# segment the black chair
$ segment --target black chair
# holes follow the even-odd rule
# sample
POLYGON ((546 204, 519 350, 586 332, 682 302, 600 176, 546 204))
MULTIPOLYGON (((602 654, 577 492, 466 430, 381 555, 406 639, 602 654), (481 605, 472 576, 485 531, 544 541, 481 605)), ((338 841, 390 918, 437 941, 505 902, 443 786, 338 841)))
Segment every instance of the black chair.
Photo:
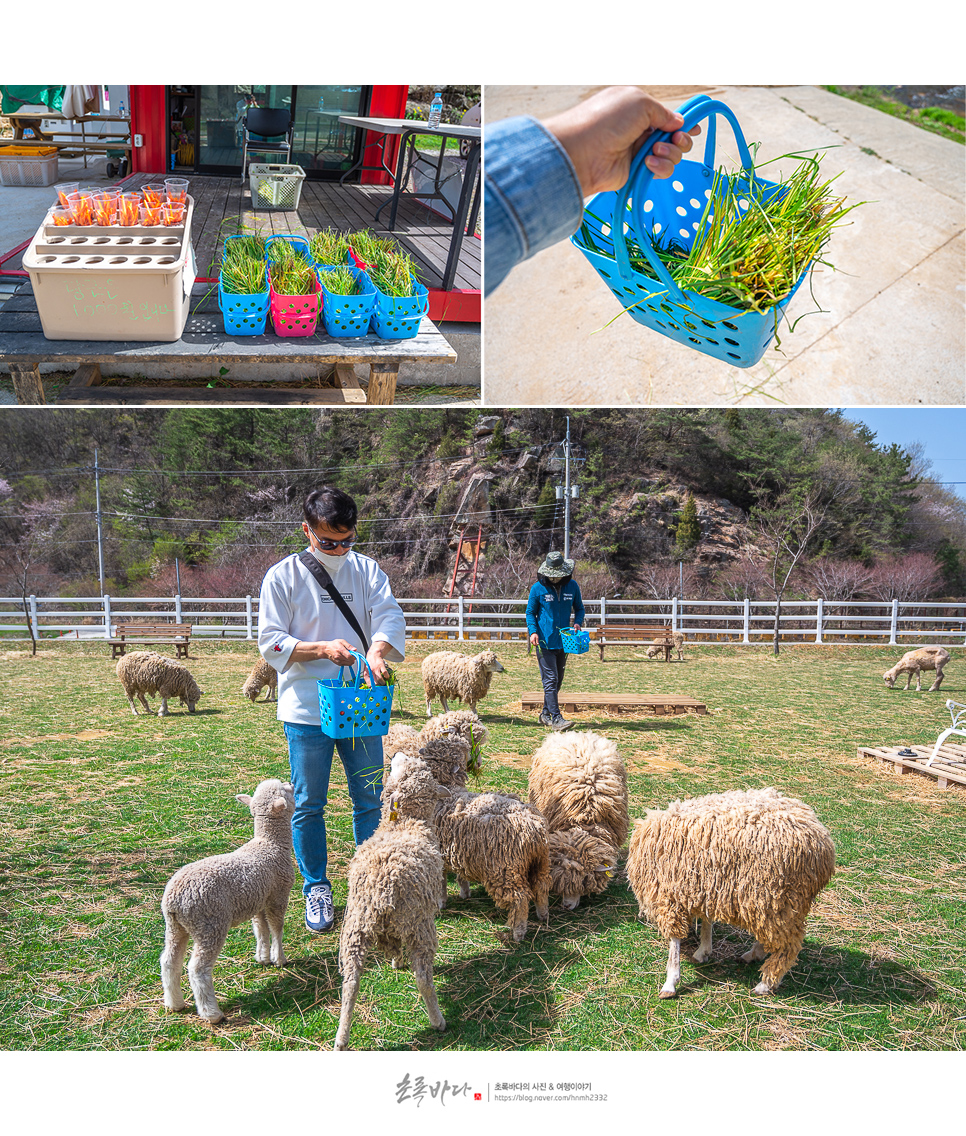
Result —
POLYGON ((290 111, 284 108, 268 108, 250 107, 246 113, 242 123, 243 131, 243 154, 241 176, 241 183, 245 182, 248 165, 248 154, 250 150, 260 154, 268 153, 278 155, 285 154, 286 163, 291 163, 294 125, 290 111))

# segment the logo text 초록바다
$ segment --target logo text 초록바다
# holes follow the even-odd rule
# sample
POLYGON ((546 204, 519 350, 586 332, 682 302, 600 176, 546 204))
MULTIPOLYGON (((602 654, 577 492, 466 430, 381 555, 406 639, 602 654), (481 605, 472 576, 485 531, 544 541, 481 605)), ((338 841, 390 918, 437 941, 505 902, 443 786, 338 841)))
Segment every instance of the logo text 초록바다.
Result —
MULTIPOLYGON (((451 1084, 446 1080, 428 1081, 420 1075, 411 1079, 408 1072, 396 1086, 397 1104, 412 1100, 418 1108, 426 1099, 435 1100, 445 1105, 447 1096, 454 1098, 462 1096, 467 1100, 472 1091, 469 1083, 451 1084)), ((476 1094, 474 1099, 481 1099, 480 1095, 476 1094)))

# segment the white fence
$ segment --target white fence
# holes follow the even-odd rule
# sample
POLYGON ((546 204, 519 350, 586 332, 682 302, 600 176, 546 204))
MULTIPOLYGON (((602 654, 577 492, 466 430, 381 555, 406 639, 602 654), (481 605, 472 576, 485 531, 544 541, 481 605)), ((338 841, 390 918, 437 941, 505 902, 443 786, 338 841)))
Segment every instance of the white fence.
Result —
MULTIPOLYGON (((34 636, 107 639, 119 620, 191 622, 193 636, 254 639, 258 629, 258 597, 215 598, 159 597, 30 597, 27 603, 34 636)), ((896 645, 905 640, 966 644, 966 601, 956 603, 902 602, 840 602, 812 600, 783 602, 780 623, 780 641, 820 644, 881 643, 896 645)), ((589 629, 604 622, 672 625, 693 641, 754 643, 772 639, 775 607, 774 602, 701 600, 633 601, 601 598, 585 601, 589 629)), ((406 615, 408 638, 468 641, 483 639, 526 640, 525 599, 454 599, 398 599, 406 615)), ((30 637, 21 599, 0 597, 0 637, 18 639, 30 637)))

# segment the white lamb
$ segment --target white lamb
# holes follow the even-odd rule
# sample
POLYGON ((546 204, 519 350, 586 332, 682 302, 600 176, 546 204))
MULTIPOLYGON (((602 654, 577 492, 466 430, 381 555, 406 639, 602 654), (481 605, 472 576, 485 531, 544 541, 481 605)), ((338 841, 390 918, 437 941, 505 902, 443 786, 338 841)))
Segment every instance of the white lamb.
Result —
POLYGON ((754 994, 771 994, 796 960, 803 942, 806 921, 812 902, 835 872, 835 854, 832 838, 809 805, 769 789, 732 791, 672 803, 663 811, 651 810, 633 826, 626 871, 642 915, 651 918, 670 945, 666 979, 659 997, 674 997, 680 977, 680 945, 694 919, 701 917, 701 941, 692 958, 699 964, 711 956, 713 920, 725 922, 750 932, 757 941, 741 958, 746 962, 765 960, 754 994))
POLYGON ((439 1009, 433 978, 433 964, 438 945, 435 918, 443 903, 442 875, 443 861, 432 822, 437 803, 450 794, 436 783, 425 762, 401 752, 392 759, 390 773, 383 787, 383 816, 375 833, 358 847, 348 867, 348 897, 340 939, 339 968, 343 976, 341 1015, 334 1049, 346 1049, 361 978, 369 950, 376 947, 390 957, 397 970, 411 965, 432 1026, 443 1031, 447 1023, 439 1009))
POLYGON ((468 656, 455 652, 437 652, 426 657, 423 661, 421 670, 426 700, 427 717, 432 717, 432 701, 438 698, 444 711, 448 711, 447 698, 458 699, 474 712, 478 701, 487 695, 493 674, 503 672, 504 668, 492 650, 485 650, 474 656, 468 656))
POLYGON ((161 695, 161 704, 157 716, 167 716, 169 712, 167 706, 168 699, 179 698, 182 705, 187 705, 190 713, 194 713, 196 705, 203 693, 185 665, 177 661, 151 651, 141 651, 123 655, 116 666, 116 673, 122 684, 133 714, 138 713, 134 700, 135 695, 139 698, 147 713, 153 713, 144 695, 161 695))
POLYGON ((214 992, 212 970, 230 928, 251 919, 256 941, 256 961, 284 967, 283 932, 284 918, 294 877, 291 819, 295 806, 292 784, 273 779, 260 782, 253 795, 239 794, 236 799, 248 806, 254 819, 254 838, 233 852, 208 857, 186 865, 174 874, 165 887, 161 903, 166 926, 164 949, 160 959, 164 1004, 169 1011, 183 1010, 186 1004, 181 992, 180 977, 189 937, 195 941, 187 971, 198 1015, 214 1024, 224 1019, 214 992))
POLYGON ((909 690, 911 683, 911 679, 914 673, 917 680, 916 690, 921 691, 921 672, 935 670, 936 677, 929 691, 938 691, 944 677, 943 669, 951 656, 947 650, 938 646, 932 646, 909 651, 889 670, 884 673, 883 678, 887 686, 893 689, 896 679, 904 672, 907 676, 907 684, 904 689, 909 690))
POLYGON ((615 870, 619 852, 626 840, 629 828, 628 796, 626 770, 613 741, 592 731, 549 734, 533 756, 529 776, 529 800, 545 817, 550 835, 550 866, 553 891, 561 895, 564 909, 575 910, 582 895, 597 894, 605 889, 615 870))
POLYGON ((245 681, 240 692, 254 703, 263 689, 267 687, 268 691, 264 701, 277 700, 278 672, 267 660, 259 657, 245 681))

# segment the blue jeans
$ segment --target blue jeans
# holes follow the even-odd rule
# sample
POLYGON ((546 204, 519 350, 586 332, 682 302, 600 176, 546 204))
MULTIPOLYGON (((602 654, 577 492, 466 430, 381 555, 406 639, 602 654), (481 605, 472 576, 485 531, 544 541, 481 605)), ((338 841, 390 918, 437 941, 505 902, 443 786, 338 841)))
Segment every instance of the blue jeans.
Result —
POLYGON ((313 885, 330 883, 327 877, 327 848, 325 810, 333 753, 337 748, 345 771, 353 810, 353 832, 356 846, 373 834, 380 821, 383 760, 382 740, 379 736, 337 740, 324 735, 319 727, 285 722, 283 726, 288 744, 291 775, 296 805, 292 820, 294 851, 299 870, 303 878, 303 894, 308 895, 313 885))
POLYGON ((558 650, 542 646, 537 656, 545 696, 543 705, 552 718, 560 714, 558 699, 558 694, 563 681, 566 664, 566 652, 562 649, 558 650))

